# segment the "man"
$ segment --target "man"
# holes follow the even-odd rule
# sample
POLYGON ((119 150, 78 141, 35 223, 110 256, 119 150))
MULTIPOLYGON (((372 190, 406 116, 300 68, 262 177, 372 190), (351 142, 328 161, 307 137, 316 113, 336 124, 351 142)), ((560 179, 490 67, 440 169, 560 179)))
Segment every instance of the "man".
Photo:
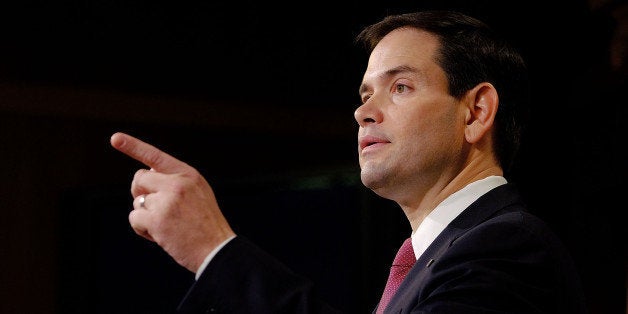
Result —
MULTIPOLYGON (((362 183, 381 196, 395 201, 405 213, 412 228, 409 250, 400 254, 410 258, 409 271, 397 291, 387 287, 375 311, 393 313, 586 313, 578 276, 567 251, 543 222, 528 213, 516 189, 504 176, 511 165, 519 144, 522 120, 527 104, 525 65, 518 53, 497 37, 480 21, 454 12, 428 11, 388 17, 364 29, 357 39, 366 45, 370 56, 359 92, 363 104, 354 113, 359 126, 358 149, 362 183)), ((221 213, 210 186, 195 169, 150 145, 128 135, 116 132, 110 140, 113 147, 147 165, 151 170, 140 169, 130 185, 135 205, 128 219, 137 233, 157 243, 180 264, 196 274, 198 279, 178 308, 181 313, 326 313, 335 311, 317 297, 311 282, 295 274, 247 240, 235 234, 221 213)))

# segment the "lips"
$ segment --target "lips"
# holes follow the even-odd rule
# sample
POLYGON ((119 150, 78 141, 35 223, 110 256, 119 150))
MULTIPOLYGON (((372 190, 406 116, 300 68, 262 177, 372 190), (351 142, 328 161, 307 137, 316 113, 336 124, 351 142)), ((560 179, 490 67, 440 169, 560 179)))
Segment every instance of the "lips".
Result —
POLYGON ((387 139, 375 136, 369 135, 365 135, 359 139, 359 145, 360 151, 362 151, 366 148, 369 148, 379 146, 383 144, 387 144, 391 142, 387 140, 387 139))

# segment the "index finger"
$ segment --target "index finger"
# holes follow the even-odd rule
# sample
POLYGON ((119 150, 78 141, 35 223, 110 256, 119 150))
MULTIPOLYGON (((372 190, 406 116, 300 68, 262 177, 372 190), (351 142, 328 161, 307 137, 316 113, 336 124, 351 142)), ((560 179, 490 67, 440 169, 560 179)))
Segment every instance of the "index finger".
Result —
POLYGON ((186 170, 189 166, 183 162, 162 151, 157 148, 130 135, 120 132, 116 132, 111 136, 110 141, 112 147, 151 168, 159 172, 168 174, 182 172, 186 170))

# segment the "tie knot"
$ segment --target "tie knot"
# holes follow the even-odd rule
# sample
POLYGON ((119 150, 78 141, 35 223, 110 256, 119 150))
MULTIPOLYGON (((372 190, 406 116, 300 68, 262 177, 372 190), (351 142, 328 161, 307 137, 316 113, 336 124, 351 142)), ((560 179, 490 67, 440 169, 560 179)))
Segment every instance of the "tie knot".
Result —
POLYGON ((411 267, 416 262, 416 258, 413 250, 411 237, 405 240, 397 253, 393 262, 393 266, 402 267, 411 267))

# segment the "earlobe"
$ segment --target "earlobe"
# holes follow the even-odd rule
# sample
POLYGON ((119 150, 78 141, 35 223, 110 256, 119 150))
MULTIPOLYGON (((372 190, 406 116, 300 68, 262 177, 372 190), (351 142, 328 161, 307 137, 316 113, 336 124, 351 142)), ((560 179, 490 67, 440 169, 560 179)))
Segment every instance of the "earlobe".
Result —
POLYGON ((486 134, 490 134, 497 111, 499 102, 497 91, 492 84, 486 82, 479 84, 468 92, 466 96, 468 100, 468 114, 469 114, 465 131, 465 138, 470 143, 475 143, 482 139, 486 134))

